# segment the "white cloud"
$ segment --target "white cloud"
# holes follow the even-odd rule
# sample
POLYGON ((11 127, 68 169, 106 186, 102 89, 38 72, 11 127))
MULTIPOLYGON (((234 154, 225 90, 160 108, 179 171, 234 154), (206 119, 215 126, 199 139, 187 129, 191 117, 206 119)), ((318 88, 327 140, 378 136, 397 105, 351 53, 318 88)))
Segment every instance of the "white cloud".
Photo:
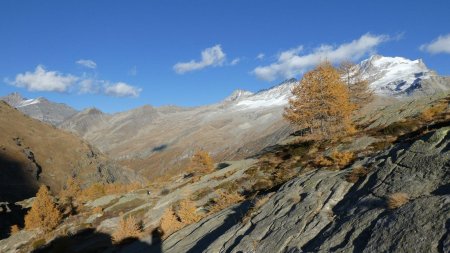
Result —
POLYGON ((266 66, 258 66, 251 72, 259 78, 268 81, 272 81, 279 77, 284 78, 289 78, 299 74, 303 73, 308 69, 316 65, 325 60, 327 60, 334 63, 348 59, 357 60, 365 55, 374 51, 378 45, 389 40, 389 36, 385 35, 374 35, 367 33, 356 40, 336 46, 328 45, 324 44, 313 50, 312 53, 300 55, 300 52, 303 51, 303 46, 299 46, 295 48, 280 53, 276 62, 266 66))
POLYGON ((206 49, 201 52, 201 60, 199 61, 192 60, 188 62, 181 62, 174 64, 173 68, 176 73, 181 74, 188 72, 202 69, 206 67, 213 66, 221 66, 226 59, 226 55, 222 50, 221 45, 216 45, 206 49))
POLYGON ((87 68, 94 69, 98 66, 97 65, 94 61, 87 59, 81 59, 76 62, 76 63, 87 68))
POLYGON ((15 79, 12 82, 5 78, 5 82, 18 87, 25 88, 30 91, 70 92, 75 92, 79 94, 101 94, 118 97, 137 97, 142 90, 143 89, 122 82, 118 82, 113 84, 109 81, 98 79, 94 76, 91 76, 85 73, 81 76, 76 76, 69 74, 65 74, 55 71, 47 71, 44 66, 38 65, 34 72, 28 72, 17 74, 15 79))
POLYGON ((263 53, 259 53, 256 57, 256 59, 261 60, 263 60, 265 56, 265 54, 263 53))
POLYGON ((432 54, 445 53, 449 53, 450 55, 450 34, 446 34, 448 35, 440 36, 436 39, 430 43, 422 45, 420 47, 421 50, 426 51, 432 54))
POLYGON ((231 65, 233 66, 239 63, 240 62, 240 58, 236 58, 232 60, 230 64, 231 65))
POLYGON ((140 92, 142 91, 142 89, 129 85, 123 82, 119 82, 111 85, 106 85, 104 91, 106 95, 109 95, 119 97, 138 97, 140 92))
POLYGON ((71 75, 65 75, 56 71, 47 71, 43 65, 38 65, 34 72, 28 72, 17 74, 14 81, 7 81, 11 84, 18 87, 25 88, 30 91, 47 91, 66 92, 78 79, 78 77, 71 75))

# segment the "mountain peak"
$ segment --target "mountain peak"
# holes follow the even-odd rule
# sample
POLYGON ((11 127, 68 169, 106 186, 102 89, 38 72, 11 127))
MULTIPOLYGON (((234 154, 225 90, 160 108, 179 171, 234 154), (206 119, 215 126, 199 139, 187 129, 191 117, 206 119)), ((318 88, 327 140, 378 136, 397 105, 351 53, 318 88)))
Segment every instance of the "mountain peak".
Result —
POLYGON ((227 102, 237 101, 252 95, 254 94, 252 92, 240 89, 236 89, 238 90, 233 91, 233 93, 226 98, 223 100, 227 102))
POLYGON ((361 71, 364 78, 369 81, 371 88, 377 93, 381 95, 392 95, 396 96, 404 94, 411 87, 416 83, 424 79, 427 79, 431 76, 436 76, 435 72, 427 68, 422 59, 411 60, 403 57, 391 57, 379 55, 374 55, 369 58, 361 62, 358 66, 359 70, 361 71))

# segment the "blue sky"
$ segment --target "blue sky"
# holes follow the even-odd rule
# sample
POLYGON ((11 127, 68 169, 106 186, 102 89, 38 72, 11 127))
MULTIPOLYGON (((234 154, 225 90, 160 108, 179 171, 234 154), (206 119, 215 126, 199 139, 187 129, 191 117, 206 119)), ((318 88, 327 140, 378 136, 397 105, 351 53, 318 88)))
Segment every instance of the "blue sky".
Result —
POLYGON ((2 0, 0 4, 0 96, 17 91, 30 98, 44 96, 54 101, 66 103, 78 109, 95 106, 106 112, 122 111, 148 104, 159 106, 169 104, 192 106, 214 103, 221 100, 237 88, 255 91, 270 87, 291 76, 297 77, 310 68, 322 57, 338 61, 343 57, 360 60, 375 52, 388 56, 401 56, 413 59, 422 58, 428 66, 443 75, 450 75, 450 1, 358 1, 247 1, 231 0, 215 1, 211 0, 197 1, 170 0, 138 1, 80 1, 40 1, 2 0))

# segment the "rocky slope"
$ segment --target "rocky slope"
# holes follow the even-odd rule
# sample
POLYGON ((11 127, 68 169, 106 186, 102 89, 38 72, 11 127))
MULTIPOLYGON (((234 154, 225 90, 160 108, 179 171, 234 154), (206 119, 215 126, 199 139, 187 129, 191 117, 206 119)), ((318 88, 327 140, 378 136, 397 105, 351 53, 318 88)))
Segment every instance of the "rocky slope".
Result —
POLYGON ((11 106, 16 108, 27 115, 31 117, 50 124, 55 125, 62 123, 62 122, 78 112, 71 107, 61 103, 55 103, 41 97, 34 99, 28 99, 24 98, 18 93, 13 93, 1 98, 0 96, 0 100, 3 100, 11 106))
MULTIPOLYGON (((450 248, 449 226, 450 214, 450 193, 448 187, 450 180, 450 127, 443 127, 411 141, 401 142, 376 156, 360 160, 352 167, 361 166, 370 170, 369 174, 353 184, 346 181, 346 176, 352 168, 339 172, 318 170, 303 175, 288 182, 280 189, 246 221, 241 220, 249 208, 246 202, 231 207, 187 227, 170 236, 162 245, 162 252, 348 252, 409 252, 413 249, 419 252, 448 252, 450 248), (394 193, 406 193, 410 201, 393 210, 387 207, 387 199, 394 193)), ((130 246, 121 252, 140 252, 138 247, 130 246)))
POLYGON ((80 212, 66 219, 50 234, 44 235, 38 231, 23 230, 7 239, 0 241, 0 252, 27 252, 36 248, 38 252, 162 252, 408 252, 415 250, 422 252, 448 252, 450 248, 449 228, 450 212, 450 194, 448 186, 450 182, 450 121, 449 93, 437 95, 397 102, 366 113, 359 121, 366 128, 354 136, 333 142, 310 143, 297 136, 291 136, 252 159, 232 161, 217 165, 218 170, 195 179, 185 174, 169 178, 156 180, 150 185, 135 191, 108 195, 88 201, 79 208, 80 212), (167 237, 157 229, 166 210, 176 205, 182 200, 190 200, 198 209, 190 212, 205 215, 201 220, 188 225, 167 237), (122 245, 113 243, 111 236, 118 227, 120 217, 133 217, 142 222, 143 234, 139 239, 122 245), (356 158, 340 169, 327 168, 312 162, 319 156, 334 152, 354 152, 356 158), (212 211, 216 204, 226 200, 217 197, 222 190, 231 194, 239 192, 246 198, 217 212, 212 211), (430 122, 421 118, 422 112, 439 105, 440 109, 430 122), (397 207, 388 201, 396 194, 402 194, 407 197, 396 201, 397 207))

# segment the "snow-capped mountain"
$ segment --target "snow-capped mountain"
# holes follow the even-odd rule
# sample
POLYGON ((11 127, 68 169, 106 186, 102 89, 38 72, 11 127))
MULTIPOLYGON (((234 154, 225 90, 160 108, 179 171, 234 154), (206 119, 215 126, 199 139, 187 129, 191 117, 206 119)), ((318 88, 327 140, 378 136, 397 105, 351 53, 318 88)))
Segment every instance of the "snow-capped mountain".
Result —
POLYGON ((361 62, 358 67, 359 67, 364 79, 368 80, 372 89, 378 94, 384 96, 407 96, 411 95, 421 88, 422 88, 424 80, 429 80, 433 77, 437 77, 437 73, 427 68, 427 67, 421 59, 411 60, 401 57, 387 57, 378 55, 374 55, 367 59, 361 62))
POLYGON ((283 106, 287 104, 288 100, 291 95, 291 91, 294 85, 295 85, 299 82, 293 78, 288 80, 287 80, 278 85, 268 89, 260 91, 254 94, 246 96, 245 99, 238 100, 238 102, 234 105, 240 109, 250 109, 262 107, 266 107, 283 106))
POLYGON ((64 104, 51 102, 45 98, 41 97, 34 99, 29 99, 23 98, 20 94, 15 92, 8 95, 0 98, 11 106, 14 107, 33 118, 49 123, 53 125, 58 125, 71 116, 78 112, 74 109, 64 104))
MULTIPOLYGON (((379 55, 373 55, 356 66, 361 72, 363 78, 369 81, 370 87, 376 94, 381 96, 400 97, 415 95, 431 94, 450 89, 450 78, 438 76, 437 73, 427 68, 421 59, 411 60, 401 57, 387 57, 379 55)), ((265 107, 273 107, 286 105, 291 94, 291 91, 294 85, 298 84, 297 79, 289 79, 282 83, 269 89, 263 90, 253 94, 248 92, 241 96, 239 92, 233 95, 240 98, 231 100, 237 102, 233 105, 239 109, 251 109, 265 107)))

